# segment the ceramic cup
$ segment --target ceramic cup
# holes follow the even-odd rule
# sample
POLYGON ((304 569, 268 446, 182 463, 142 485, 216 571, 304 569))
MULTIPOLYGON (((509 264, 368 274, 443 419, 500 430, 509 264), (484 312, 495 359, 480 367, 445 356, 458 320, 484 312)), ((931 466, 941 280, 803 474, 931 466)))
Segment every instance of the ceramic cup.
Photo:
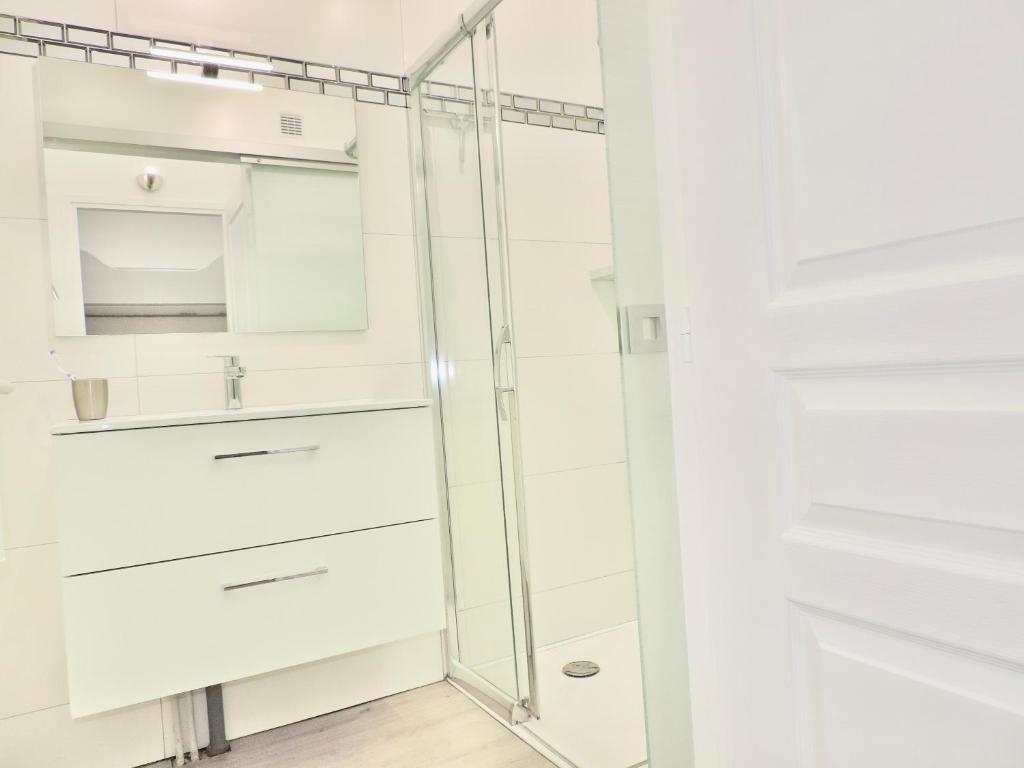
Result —
POLYGON ((75 410, 80 421, 86 421, 97 420, 105 418, 107 413, 109 392, 107 379, 76 379, 71 382, 75 410))

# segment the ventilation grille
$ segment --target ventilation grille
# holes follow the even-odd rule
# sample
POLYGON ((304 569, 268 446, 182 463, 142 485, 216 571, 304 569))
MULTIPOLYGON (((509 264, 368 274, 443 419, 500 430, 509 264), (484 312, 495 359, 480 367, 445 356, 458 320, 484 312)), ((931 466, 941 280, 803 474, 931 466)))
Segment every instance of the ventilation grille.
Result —
POLYGON ((280 116, 280 130, 281 134, 289 136, 303 136, 303 118, 299 115, 283 113, 280 116))

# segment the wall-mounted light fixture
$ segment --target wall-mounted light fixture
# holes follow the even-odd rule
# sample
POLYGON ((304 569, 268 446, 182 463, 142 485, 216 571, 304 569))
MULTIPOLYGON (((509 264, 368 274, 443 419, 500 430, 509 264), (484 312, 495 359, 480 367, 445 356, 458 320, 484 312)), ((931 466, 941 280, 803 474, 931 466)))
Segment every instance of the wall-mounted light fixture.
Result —
POLYGON ((199 84, 231 89, 255 92, 264 90, 262 85, 243 80, 223 79, 219 77, 221 66, 249 71, 270 72, 274 68, 269 62, 251 61, 232 57, 211 55, 188 50, 173 49, 158 47, 151 47, 150 52, 153 56, 201 65, 202 75, 148 70, 147 75, 155 79, 194 84, 199 84))
POLYGON ((142 189, 148 192, 156 192, 162 187, 163 181, 163 176, 159 174, 158 169, 153 166, 147 166, 142 174, 136 176, 136 181, 142 189))
POLYGON ((273 65, 268 62, 258 61, 253 61, 231 57, 206 54, 188 50, 172 49, 160 47, 151 47, 150 52, 153 56, 200 64, 207 64, 219 67, 227 67, 252 71, 269 72, 273 71, 273 65))

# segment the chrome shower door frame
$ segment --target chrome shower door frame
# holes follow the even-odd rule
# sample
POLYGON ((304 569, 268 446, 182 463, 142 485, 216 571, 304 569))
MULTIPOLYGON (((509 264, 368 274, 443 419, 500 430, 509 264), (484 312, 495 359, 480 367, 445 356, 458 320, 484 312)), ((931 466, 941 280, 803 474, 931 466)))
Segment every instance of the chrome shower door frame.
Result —
POLYGON ((518 554, 518 569, 522 598, 524 651, 526 658, 526 687, 530 694, 519 703, 532 717, 540 717, 540 697, 538 689, 536 651, 533 634, 532 596, 529 563, 528 523, 520 425, 517 362, 518 358, 513 310, 510 262, 510 240, 507 229, 500 90, 498 65, 497 30, 492 12, 477 24, 476 31, 483 27, 484 37, 474 34, 474 62, 478 73, 485 68, 487 89, 476 88, 478 119, 493 130, 490 144, 491 162, 481 166, 485 187, 490 186, 495 196, 493 207, 495 217, 496 249, 493 261, 488 248, 488 263, 495 263, 500 294, 501 328, 500 343, 496 345, 494 357, 495 369, 499 375, 495 382, 495 396, 501 413, 503 400, 506 407, 503 435, 508 439, 508 450, 502 453, 509 457, 510 466, 503 461, 503 469, 508 471, 504 482, 506 509, 512 508, 518 554), (507 350, 508 378, 501 377, 503 350, 507 350), (478 41, 483 51, 476 50, 478 41))
POLYGON ((410 93, 410 143, 414 175, 414 199, 422 304, 422 334, 427 360, 427 386, 434 402, 435 440, 439 457, 438 488, 442 518, 442 538, 447 618, 445 638, 446 673, 448 678, 512 725, 539 716, 536 663, 533 633, 525 506, 516 371, 516 353, 508 257, 509 243, 506 225, 496 38, 493 15, 489 13, 473 27, 463 27, 463 36, 447 46, 445 56, 456 50, 464 40, 470 47, 473 71, 474 116, 479 162, 479 175, 492 347, 492 365, 502 492, 505 521, 506 564, 510 579, 518 578, 520 595, 508 585, 511 602, 514 666, 518 696, 510 696, 460 661, 452 517, 447 479, 447 448, 445 441, 435 287, 437 266, 432 251, 423 131, 423 83, 431 71, 421 73, 410 93), (525 671, 519 657, 525 657, 525 671))

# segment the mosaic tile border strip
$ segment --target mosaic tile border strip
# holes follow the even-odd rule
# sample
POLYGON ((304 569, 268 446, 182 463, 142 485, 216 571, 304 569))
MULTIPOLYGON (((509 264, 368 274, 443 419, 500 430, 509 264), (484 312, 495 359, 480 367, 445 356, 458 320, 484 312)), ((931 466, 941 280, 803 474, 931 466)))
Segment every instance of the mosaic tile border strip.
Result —
MULTIPOLYGON (((160 57, 149 52, 155 47, 213 55, 240 61, 240 69, 222 66, 220 76, 259 84, 268 87, 329 96, 353 98, 362 102, 405 108, 409 107, 408 79, 404 76, 217 47, 213 47, 155 37, 150 37, 0 13, 0 54, 34 57, 48 57, 136 69, 195 74, 202 70, 197 64, 160 57), (256 72, 242 68, 242 62, 259 62, 273 65, 273 72, 256 72)), ((518 94, 501 93, 501 117, 504 122, 598 134, 606 133, 603 108, 518 94)), ((470 115, 474 98, 471 87, 427 81, 424 85, 424 106, 429 110, 458 115, 470 115)))
POLYGON ((192 73, 200 68, 196 64, 168 59, 149 53, 152 46, 213 55, 245 62, 269 63, 275 69, 271 72, 259 72, 222 66, 220 76, 260 84, 267 87, 331 96, 348 97, 364 102, 401 107, 408 107, 407 81, 403 76, 216 47, 210 47, 156 37, 149 37, 0 13, 0 53, 32 57, 41 56, 145 70, 192 73))
MULTIPOLYGON (((605 134, 604 109, 599 107, 517 94, 501 93, 501 119, 505 122, 597 134, 605 134)), ((473 95, 472 89, 466 86, 430 81, 423 83, 424 94, 422 100, 425 108, 434 112, 458 115, 468 115, 472 113, 473 95)))

